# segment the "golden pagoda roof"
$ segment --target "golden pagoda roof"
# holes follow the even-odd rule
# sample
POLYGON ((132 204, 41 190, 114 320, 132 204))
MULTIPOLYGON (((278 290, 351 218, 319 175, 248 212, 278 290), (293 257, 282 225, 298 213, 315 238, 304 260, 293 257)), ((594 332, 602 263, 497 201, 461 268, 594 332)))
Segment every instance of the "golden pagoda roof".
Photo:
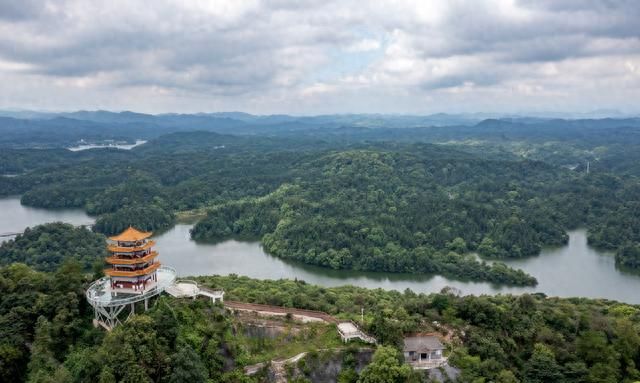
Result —
POLYGON ((129 242, 133 242, 145 239, 149 237, 154 233, 150 232, 143 232, 136 229, 131 226, 118 235, 108 238, 111 240, 116 241, 129 242))
POLYGON ((141 251, 143 251, 152 247, 155 245, 155 241, 151 240, 148 241, 142 245, 138 246, 125 246, 111 245, 111 244, 107 246, 107 250, 111 252, 126 253, 131 253, 141 251))

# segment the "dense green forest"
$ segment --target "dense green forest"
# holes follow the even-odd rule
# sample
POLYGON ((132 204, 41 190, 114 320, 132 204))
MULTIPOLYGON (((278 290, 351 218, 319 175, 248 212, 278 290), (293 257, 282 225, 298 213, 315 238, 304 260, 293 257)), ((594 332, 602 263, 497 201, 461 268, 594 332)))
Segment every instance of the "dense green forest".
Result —
POLYGON ((90 270, 97 264, 101 270, 103 260, 107 255, 105 244, 105 237, 86 228, 82 227, 77 228, 70 224, 60 223, 52 223, 25 229, 22 234, 17 235, 15 239, 8 240, 0 244, 0 265, 7 265, 13 263, 24 263, 39 271, 55 271, 66 259, 71 258, 78 262, 84 271, 90 270))
MULTIPOLYGON (((461 278, 524 285, 536 284, 533 278, 498 263, 483 266, 470 252, 493 258, 522 257, 538 254, 542 246, 563 244, 567 241, 566 230, 582 226, 588 227, 590 244, 617 251, 619 263, 633 267, 638 263, 626 260, 640 241, 636 214, 640 188, 633 161, 604 169, 621 140, 636 144, 635 130, 604 120, 589 128, 589 122, 562 125, 570 131, 557 132, 538 121, 534 123, 487 121, 475 127, 453 127, 429 128, 416 135, 416 140, 450 140, 445 144, 409 143, 406 129, 399 132, 362 128, 341 136, 328 127, 325 131, 273 131, 274 135, 236 136, 207 132, 182 132, 162 136, 132 151, 102 149, 73 153, 56 150, 16 150, 5 156, 4 167, 17 177, 0 177, 0 195, 21 194, 23 204, 44 207, 80 207, 97 216, 96 230, 110 235, 132 224, 146 230, 162 230, 174 224, 176 214, 209 213, 192 231, 196 240, 216 241, 233 236, 260 238, 266 250, 274 255, 332 268, 402 272, 440 273, 461 278), (587 154, 596 155, 589 175, 577 164, 574 170, 565 167, 587 154), (50 161, 42 161, 43 151, 52 153, 50 161), (571 132, 584 129, 572 142, 571 132), (479 132, 485 133, 485 140, 478 141, 479 132), (609 136, 598 135, 608 129, 609 136)), ((637 120, 623 122, 634 126, 637 120)))
POLYGON ((237 382, 248 381, 234 367, 236 360, 242 360, 242 352, 231 333, 231 321, 219 309, 213 310, 202 302, 187 303, 161 300, 148 315, 139 315, 108 334, 91 326, 92 314, 84 298, 84 287, 87 282, 76 263, 65 263, 56 273, 40 273, 20 264, 0 268, 0 367, 0 380, 4 382, 48 382, 55 383, 78 382, 205 382, 209 377, 219 382, 237 382))
MULTIPOLYGON (((179 300, 161 297, 147 313, 140 313, 110 334, 91 326, 92 313, 84 298, 84 290, 94 277, 86 268, 94 260, 104 255, 104 238, 87 230, 62 224, 50 224, 34 228, 15 240, 3 243, 0 251, 14 260, 31 262, 32 267, 16 262, 0 268, 0 381, 57 382, 154 382, 158 381, 231 382, 265 381, 266 375, 245 376, 241 371, 244 366, 281 356, 292 356, 299 352, 340 347, 337 332, 328 325, 315 325, 285 333, 282 338, 261 338, 247 323, 204 300, 179 300), (46 238, 46 247, 56 256, 30 259, 28 249, 38 249, 46 238), (80 240, 91 246, 77 246, 80 240)), ((450 335, 449 352, 450 364, 461 370, 458 382, 550 382, 573 383, 632 382, 640 379, 637 366, 640 361, 640 307, 604 300, 548 298, 541 294, 514 296, 457 296, 449 289, 436 294, 417 294, 409 290, 403 292, 367 289, 350 286, 327 288, 292 280, 258 280, 232 275, 195 277, 202 286, 225 289, 226 299, 325 311, 339 318, 360 321, 361 309, 364 314, 364 329, 378 338, 382 345, 367 368, 356 368, 350 353, 357 353, 358 347, 333 355, 322 356, 313 352, 298 366, 295 381, 306 382, 331 359, 342 365, 341 382, 368 382, 383 371, 391 371, 401 382, 420 382, 427 378, 403 367, 397 350, 405 333, 437 331, 450 335)))
MULTIPOLYGON (((356 371, 348 354, 356 351, 357 347, 338 359, 342 365, 341 382, 369 382, 375 376, 395 376, 398 382, 418 382, 427 379, 422 375, 413 373, 401 363, 397 349, 404 334, 417 331, 437 331, 453 334, 449 349, 450 364, 460 369, 459 382, 549 382, 572 383, 632 382, 640 379, 637 366, 640 361, 640 307, 607 301, 547 298, 542 295, 459 297, 445 291, 430 295, 349 287, 325 288, 291 280, 263 281, 234 276, 197 278, 204 285, 224 288, 229 299, 322 310, 343 318, 359 321, 360 309, 365 309, 364 327, 388 347, 381 347, 367 368, 356 371)), ((160 297, 149 312, 139 314, 109 333, 91 326, 92 314, 84 299, 84 288, 89 280, 77 262, 66 260, 55 272, 39 272, 19 263, 0 268, 0 381, 37 382, 250 382, 267 380, 265 375, 243 376, 242 367, 270 357, 281 348, 271 340, 266 342, 247 329, 233 316, 206 300, 180 300, 160 297)), ((303 371, 313 375, 312 361, 320 370, 327 359, 316 354, 324 347, 340 345, 338 334, 327 325, 310 325, 309 330, 287 338, 288 342, 313 352, 299 364, 303 371)), ((301 374, 294 381, 305 382, 312 376, 301 374)), ((286 349, 295 354, 295 348, 286 349)))
POLYGON ((404 333, 428 329, 434 321, 445 324, 460 337, 460 344, 453 349, 450 361, 463 370, 460 382, 494 381, 502 382, 631 382, 640 378, 637 366, 640 356, 640 312, 638 307, 607 301, 547 298, 542 295, 461 297, 445 293, 427 295, 351 287, 325 288, 306 284, 301 281, 259 281, 244 277, 230 276, 226 277, 198 277, 199 282, 214 287, 223 287, 229 299, 234 299, 327 311, 342 317, 358 320, 360 309, 364 307, 366 327, 387 344, 398 345, 404 333))

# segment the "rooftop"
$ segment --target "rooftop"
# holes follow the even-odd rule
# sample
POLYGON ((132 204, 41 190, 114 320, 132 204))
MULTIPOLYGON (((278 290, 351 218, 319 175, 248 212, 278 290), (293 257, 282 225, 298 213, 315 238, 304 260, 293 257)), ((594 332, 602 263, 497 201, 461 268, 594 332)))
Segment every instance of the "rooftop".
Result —
POLYGON ((136 229, 131 226, 118 235, 108 238, 114 241, 129 242, 133 242, 138 241, 145 239, 149 237, 154 233, 150 232, 143 232, 136 229))
POLYGON ((441 350, 445 349, 445 348, 437 336, 433 335, 418 335, 420 334, 404 338, 404 344, 403 351, 407 352, 408 351, 431 350, 441 350))

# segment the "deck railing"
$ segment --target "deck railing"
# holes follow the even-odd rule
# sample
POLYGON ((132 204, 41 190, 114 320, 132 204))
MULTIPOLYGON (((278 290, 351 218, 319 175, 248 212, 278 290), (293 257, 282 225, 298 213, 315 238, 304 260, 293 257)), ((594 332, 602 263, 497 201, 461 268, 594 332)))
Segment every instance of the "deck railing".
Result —
POLYGON ((86 292, 86 300, 93 306, 101 306, 103 307, 118 306, 126 304, 138 302, 142 300, 159 294, 174 283, 176 274, 176 270, 171 267, 162 265, 156 272, 169 274, 166 279, 158 279, 154 286, 146 290, 141 294, 137 295, 125 296, 118 295, 117 299, 112 299, 112 296, 105 300, 104 293, 110 294, 110 277, 103 277, 92 283, 86 292))

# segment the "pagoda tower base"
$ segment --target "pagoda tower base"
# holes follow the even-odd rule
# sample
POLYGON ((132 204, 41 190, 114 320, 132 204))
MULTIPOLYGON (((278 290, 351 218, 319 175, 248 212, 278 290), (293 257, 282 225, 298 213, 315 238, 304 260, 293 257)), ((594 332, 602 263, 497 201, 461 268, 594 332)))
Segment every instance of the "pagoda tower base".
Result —
POLYGON ((110 331, 127 320, 135 314, 135 307, 136 303, 142 303, 145 311, 149 309, 150 299, 159 295, 175 283, 176 275, 176 271, 172 268, 163 265, 157 270, 158 282, 153 287, 137 294, 129 294, 123 293, 117 288, 112 288, 110 277, 104 277, 96 281, 87 289, 86 296, 87 300, 94 309, 95 314, 93 323, 96 327, 100 326, 110 331))
MULTIPOLYGON (((100 306, 98 305, 94 306, 94 310, 95 316, 93 321, 94 327, 100 326, 110 331, 118 325, 130 319, 135 313, 135 302, 131 303, 127 303, 115 306, 100 306)), ((144 311, 146 312, 149 307, 149 298, 144 298, 144 311)))

